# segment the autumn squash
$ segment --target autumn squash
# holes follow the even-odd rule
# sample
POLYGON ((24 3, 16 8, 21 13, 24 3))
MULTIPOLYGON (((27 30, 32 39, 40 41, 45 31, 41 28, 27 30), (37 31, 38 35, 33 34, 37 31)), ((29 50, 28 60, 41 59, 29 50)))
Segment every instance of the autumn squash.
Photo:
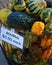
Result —
POLYGON ((28 15, 27 13, 23 12, 14 12, 10 14, 7 19, 7 23, 9 27, 15 28, 19 27, 26 30, 28 29, 28 31, 31 27, 31 26, 33 23, 37 18, 34 16, 28 15))
POLYGON ((33 24, 31 29, 32 33, 39 35, 41 35, 43 33, 45 26, 43 22, 41 21, 35 21, 33 24))
POLYGON ((51 22, 47 23, 45 27, 48 32, 51 32, 52 30, 52 20, 51 22))
POLYGON ((14 10, 17 11, 22 11, 26 9, 25 1, 23 0, 12 0, 11 2, 12 4, 10 5, 13 5, 14 10))
POLYGON ((43 21, 47 23, 52 22, 52 8, 46 8, 42 10, 40 16, 41 20, 45 20, 43 21))
POLYGON ((9 4, 8 4, 7 8, 13 11, 14 7, 15 6, 11 3, 9 4))
POLYGON ((32 14, 39 14, 40 13, 42 9, 46 8, 47 5, 45 1, 43 0, 25 0, 26 6, 29 10, 31 13, 32 14))
POLYGON ((1 10, 0 11, 0 19, 3 24, 6 24, 7 18, 12 12, 11 10, 5 8, 1 10))
POLYGON ((44 59, 48 59, 52 54, 52 47, 50 48, 45 50, 42 55, 41 58, 44 59))
POLYGON ((40 46, 43 48, 47 48, 51 46, 52 46, 52 35, 50 34, 49 36, 45 35, 41 38, 41 42, 40 46))

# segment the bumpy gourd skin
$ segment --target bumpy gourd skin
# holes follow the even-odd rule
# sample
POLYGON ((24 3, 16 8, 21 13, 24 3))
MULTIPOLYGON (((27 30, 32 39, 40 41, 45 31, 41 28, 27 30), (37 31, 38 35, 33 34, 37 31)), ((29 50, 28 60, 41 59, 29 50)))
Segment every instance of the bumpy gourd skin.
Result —
POLYGON ((44 9, 43 9, 40 15, 40 18, 43 20, 45 20, 43 21, 47 23, 52 22, 52 8, 46 8, 44 9))
POLYGON ((35 16, 31 16, 24 12, 13 12, 13 13, 9 15, 7 19, 7 23, 9 27, 13 27, 14 28, 19 27, 26 30, 27 29, 31 28, 31 26, 33 23, 37 18, 35 16))
POLYGON ((39 35, 41 35, 44 30, 45 26, 43 22, 41 21, 36 21, 32 26, 31 30, 32 32, 33 33, 39 35))
POLYGON ((26 5, 29 10, 32 14, 39 14, 42 10, 43 9, 47 7, 47 5, 45 1, 43 0, 25 0, 26 5))

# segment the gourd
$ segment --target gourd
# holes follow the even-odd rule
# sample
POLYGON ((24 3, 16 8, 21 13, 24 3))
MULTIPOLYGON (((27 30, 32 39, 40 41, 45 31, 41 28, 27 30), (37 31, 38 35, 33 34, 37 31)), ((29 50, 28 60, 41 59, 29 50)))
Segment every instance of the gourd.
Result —
POLYGON ((51 32, 52 30, 52 20, 51 22, 47 23, 45 27, 48 32, 51 32))
POLYGON ((34 16, 28 15, 27 13, 23 12, 14 12, 10 14, 7 19, 7 23, 9 27, 15 28, 19 27, 26 30, 31 28, 31 26, 33 23, 37 18, 34 16))
POLYGON ((32 33, 39 35, 41 35, 43 33, 45 26, 45 24, 41 21, 35 21, 33 24, 31 29, 32 33))
POLYGON ((24 0, 12 0, 11 2, 15 11, 21 11, 25 10, 26 6, 24 0))
POLYGON ((15 11, 21 11, 26 9, 26 6, 24 0, 18 0, 14 6, 15 11))
POLYGON ((48 36, 44 35, 42 39, 41 40, 41 45, 39 45, 43 48, 47 48, 51 46, 52 44, 52 36, 51 34, 48 39, 48 36))
POLYGON ((52 22, 52 8, 46 8, 44 9, 43 9, 40 15, 40 17, 43 21, 44 19, 44 22, 48 23, 46 22, 52 22))
POLYGON ((43 0, 25 0, 26 6, 28 8, 32 15, 33 14, 39 14, 42 10, 42 9, 46 8, 47 5, 45 1, 43 0))
POLYGON ((52 47, 50 48, 45 50, 42 55, 41 58, 44 59, 48 59, 52 54, 52 47))
POLYGON ((5 8, 1 10, 0 11, 0 19, 3 24, 6 24, 7 18, 12 12, 11 10, 5 8))

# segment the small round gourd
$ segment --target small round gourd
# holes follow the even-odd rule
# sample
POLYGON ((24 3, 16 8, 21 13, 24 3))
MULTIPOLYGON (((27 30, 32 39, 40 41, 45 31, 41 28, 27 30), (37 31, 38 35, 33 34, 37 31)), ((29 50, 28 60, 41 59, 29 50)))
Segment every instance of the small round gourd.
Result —
POLYGON ((48 23, 52 21, 52 8, 46 8, 44 9, 43 9, 40 15, 40 18, 43 20, 45 20, 43 21, 47 23, 48 21, 48 23))
POLYGON ((36 21, 32 26, 31 30, 32 32, 33 33, 39 35, 41 35, 44 30, 45 26, 43 22, 41 21, 36 21))

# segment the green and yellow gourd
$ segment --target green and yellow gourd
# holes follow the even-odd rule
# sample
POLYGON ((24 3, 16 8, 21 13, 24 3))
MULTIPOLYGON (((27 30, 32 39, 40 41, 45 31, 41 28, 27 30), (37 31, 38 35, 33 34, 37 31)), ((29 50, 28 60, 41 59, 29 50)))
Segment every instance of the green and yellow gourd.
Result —
POLYGON ((12 3, 8 5, 8 8, 12 10, 13 9, 16 11, 21 11, 25 10, 26 6, 24 0, 13 0, 10 2, 12 3))
POLYGON ((43 9, 40 15, 40 18, 43 20, 45 20, 43 21, 47 23, 52 22, 52 8, 46 8, 44 9, 43 9))
POLYGON ((52 31, 52 22, 50 22, 46 24, 46 29, 49 33, 50 32, 52 31))
POLYGON ((0 11, 0 19, 3 24, 6 24, 7 18, 12 12, 11 10, 5 8, 1 10, 0 11))
POLYGON ((29 10, 31 13, 32 14, 39 14, 42 10, 42 9, 46 8, 47 5, 45 1, 43 0, 25 0, 26 5, 29 10))

